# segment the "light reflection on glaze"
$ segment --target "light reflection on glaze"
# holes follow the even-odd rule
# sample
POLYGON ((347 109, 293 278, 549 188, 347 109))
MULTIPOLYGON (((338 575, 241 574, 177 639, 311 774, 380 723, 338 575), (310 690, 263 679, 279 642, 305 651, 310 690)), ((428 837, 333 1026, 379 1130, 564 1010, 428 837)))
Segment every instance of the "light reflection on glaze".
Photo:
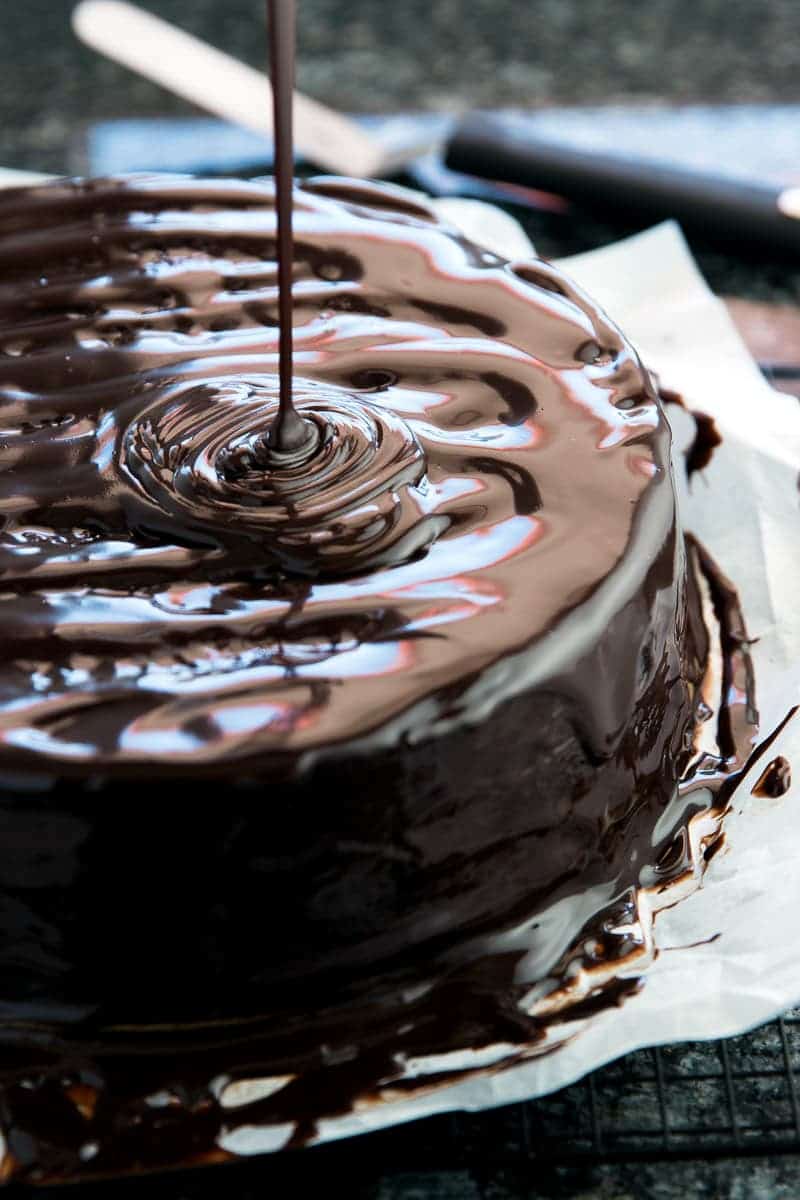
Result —
MULTIPOLYGON (((339 180, 310 181, 296 193, 294 291, 296 384, 301 404, 336 436, 296 472, 294 493, 268 472, 261 442, 277 397, 277 297, 272 184, 146 177, 8 193, 0 199, 0 509, 0 619, 8 641, 0 667, 0 762, 82 762, 92 768, 240 759, 265 768, 273 748, 300 754, 343 742, 413 708, 459 684, 468 642, 470 675, 535 642, 604 580, 624 556, 639 508, 665 473, 667 434, 653 394, 633 352, 590 300, 544 263, 502 263, 458 237, 423 206, 397 190, 339 180), (234 679, 243 716, 232 722, 215 718, 234 679), (336 683, 309 706, 297 676, 336 683), (188 739, 179 707, 191 695, 196 730, 188 739), (81 736, 83 714, 94 729, 102 711, 102 741, 81 736)), ((659 524, 651 534, 658 545, 669 529, 659 524)))

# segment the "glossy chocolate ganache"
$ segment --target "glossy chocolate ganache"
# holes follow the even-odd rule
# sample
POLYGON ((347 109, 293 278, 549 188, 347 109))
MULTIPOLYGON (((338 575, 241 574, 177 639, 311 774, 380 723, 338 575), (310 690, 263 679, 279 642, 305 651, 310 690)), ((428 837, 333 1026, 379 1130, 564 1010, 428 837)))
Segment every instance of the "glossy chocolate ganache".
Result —
MULTIPOLYGON (((535 1052, 563 1008, 574 1016, 636 987, 634 977, 613 983, 615 968, 648 950, 639 896, 692 873, 699 848, 688 829, 739 765, 755 722, 744 631, 728 639, 726 694, 738 696, 719 759, 692 760, 708 652, 694 565, 676 521, 667 424, 646 372, 617 328, 556 269, 541 262, 508 263, 466 241, 409 192, 341 179, 315 179, 295 189, 293 404, 314 435, 293 449, 269 439, 279 402, 274 184, 151 176, 57 184, 0 196, 0 574, 0 1043, 7 1175, 45 1178, 231 1155, 238 1126, 277 1122, 294 1144, 314 1137, 315 1122, 362 1100, 450 1076, 441 1054, 502 1044, 494 1061, 535 1052), (226 1089, 254 1074, 279 1083, 235 1105, 226 1089)), ((734 603, 717 581, 719 613, 734 603)))
POLYGON ((643 606, 636 638, 614 643, 620 658, 585 680, 582 719, 600 754, 620 732, 638 688, 659 669, 666 631, 639 593, 656 572, 674 610, 684 557, 676 543, 666 424, 634 353, 592 305, 543 263, 505 264, 449 231, 415 200, 388 188, 326 179, 298 188, 295 217, 295 407, 318 435, 276 467, 267 439, 279 403, 272 185, 145 178, 50 187, 0 200, 4 356, 0 364, 3 409, 0 619, 9 656, 3 664, 2 764, 45 772, 254 772, 281 776, 351 750, 413 743, 486 720, 498 704, 566 672, 580 691, 578 663, 628 610, 643 606))

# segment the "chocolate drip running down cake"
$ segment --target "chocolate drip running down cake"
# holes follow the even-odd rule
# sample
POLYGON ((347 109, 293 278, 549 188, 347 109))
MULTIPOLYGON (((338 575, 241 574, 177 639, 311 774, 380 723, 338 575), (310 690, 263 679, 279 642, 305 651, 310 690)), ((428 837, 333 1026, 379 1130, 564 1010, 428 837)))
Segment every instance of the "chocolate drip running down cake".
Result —
POLYGON ((586 1009, 619 962, 637 953, 637 889, 687 872, 686 814, 703 806, 678 788, 692 756, 708 650, 693 568, 676 517, 667 424, 646 372, 617 328, 556 269, 541 262, 508 263, 470 243, 406 191, 325 177, 295 191, 294 403, 319 436, 276 469, 266 437, 279 400, 273 183, 133 177, 19 190, 0 197, 0 501, 0 631, 0 1001, 7 1174, 46 1178, 232 1154, 237 1127, 275 1123, 295 1143, 314 1138, 314 1122, 388 1086, 402 1092, 433 1052, 461 1051, 502 1044, 510 1055, 541 1040, 548 995, 570 995, 586 1009), (236 1081, 256 1075, 278 1082, 234 1104, 236 1081))

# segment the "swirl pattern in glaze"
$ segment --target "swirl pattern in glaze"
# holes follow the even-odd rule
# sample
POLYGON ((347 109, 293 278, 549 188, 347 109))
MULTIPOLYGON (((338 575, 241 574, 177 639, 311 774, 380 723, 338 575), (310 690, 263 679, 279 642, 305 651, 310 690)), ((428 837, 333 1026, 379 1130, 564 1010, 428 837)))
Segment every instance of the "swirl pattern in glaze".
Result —
POLYGON ((0 766, 122 771, 156 763, 166 770, 282 767, 376 735, 385 745, 478 719, 511 693, 578 660, 614 612, 634 596, 674 520, 666 425, 639 359, 609 321, 555 269, 543 263, 507 263, 473 245, 402 189, 331 179, 309 181, 295 192, 295 393, 320 430, 313 453, 273 470, 264 436, 277 400, 278 330, 272 181, 196 181, 174 176, 55 184, 0 197, 0 624, 6 637, 0 668, 0 766))
POLYGON ((425 460, 414 434, 394 413, 341 390, 305 382, 295 393, 295 409, 314 424, 316 434, 309 447, 279 454, 268 445, 268 433, 279 405, 275 376, 235 377, 175 387, 146 407, 123 432, 119 466, 133 477, 157 508, 159 522, 175 520, 174 536, 184 540, 218 539, 229 547, 239 539, 257 541, 264 554, 289 573, 334 574, 338 568, 351 572, 377 559, 381 564, 403 561, 432 541, 436 527, 425 519, 425 460))

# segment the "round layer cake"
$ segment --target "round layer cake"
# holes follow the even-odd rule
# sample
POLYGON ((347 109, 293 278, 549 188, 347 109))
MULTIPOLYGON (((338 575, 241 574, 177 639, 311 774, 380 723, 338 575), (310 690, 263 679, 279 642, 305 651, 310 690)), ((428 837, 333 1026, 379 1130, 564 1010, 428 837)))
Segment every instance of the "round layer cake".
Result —
MULTIPOLYGON (((277 405, 277 291, 272 181, 236 182, 153 176, 58 184, 0 197, 0 510, 0 822, 0 1038, 13 1049, 15 1087, 35 1061, 41 1079, 64 1078, 64 1061, 83 1063, 83 1086, 102 1091, 106 1050, 126 1039, 172 1057, 190 1029, 193 1052, 174 1074, 204 1082, 233 1066, 223 1032, 231 1027, 244 1070, 242 1022, 260 1042, 259 1062, 281 1076, 316 1070, 346 1043, 351 1063, 380 1042, 382 1069, 442 1040, 456 1046, 532 1034, 520 995, 555 988, 591 923, 629 898, 673 841, 676 786, 692 751, 707 644, 675 507, 667 425, 646 371, 614 325, 556 269, 539 261, 509 263, 467 241, 407 191, 337 179, 310 180, 295 191, 295 404, 318 429, 314 451, 276 464, 266 436, 277 405), (458 987, 463 964, 492 958, 498 987, 458 987), (446 979, 446 1022, 430 1003, 431 978, 446 979)), ((99 1169, 108 1169, 114 1139, 80 1129, 63 1156, 91 1143, 99 1169)), ((631 948, 609 934, 584 952, 598 961, 631 948)))

